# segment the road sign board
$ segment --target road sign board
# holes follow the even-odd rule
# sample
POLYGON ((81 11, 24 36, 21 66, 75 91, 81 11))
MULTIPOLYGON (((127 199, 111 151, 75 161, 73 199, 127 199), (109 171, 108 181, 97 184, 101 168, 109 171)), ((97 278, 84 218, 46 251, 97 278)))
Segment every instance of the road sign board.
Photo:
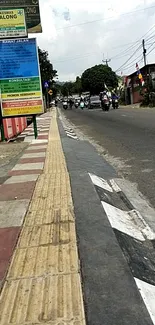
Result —
POLYGON ((10 38, 15 37, 13 38, 20 37, 26 37, 27 35, 27 31, 25 17, 24 9, 10 9, 6 10, 0 10, 0 38, 10 38))
POLYGON ((44 88, 49 88, 49 83, 50 82, 46 81, 44 83, 44 88))
POLYGON ((49 95, 52 95, 53 93, 52 89, 51 91, 50 89, 48 92, 49 95))
POLYGON ((28 32, 29 33, 41 33, 42 31, 40 15, 39 4, 39 0, 0 0, 0 7, 1 9, 16 8, 22 8, 25 10, 25 14, 28 32))
POLYGON ((39 67, 38 58, 38 52, 36 43, 36 39, 33 38, 29 39, 2 40, 0 40, 0 81, 1 99, 2 117, 16 116, 29 115, 39 114, 43 112, 43 104, 41 86, 39 67))

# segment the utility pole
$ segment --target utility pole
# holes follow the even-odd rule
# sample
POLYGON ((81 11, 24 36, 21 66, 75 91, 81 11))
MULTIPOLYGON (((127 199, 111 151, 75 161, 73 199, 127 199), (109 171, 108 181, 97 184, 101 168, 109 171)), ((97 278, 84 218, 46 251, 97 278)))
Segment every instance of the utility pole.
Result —
POLYGON ((108 67, 108 63, 112 60, 110 59, 105 59, 107 60, 102 60, 102 61, 104 64, 105 62, 108 67))
POLYGON ((146 65, 146 51, 145 44, 145 40, 143 39, 142 41, 143 51, 144 65, 145 67, 146 65))
POLYGON ((150 85, 149 74, 149 69, 146 63, 146 51, 147 53, 145 46, 145 41, 144 39, 142 40, 143 52, 144 63, 145 69, 145 78, 146 86, 148 97, 148 103, 149 101, 150 87, 149 83, 150 85))

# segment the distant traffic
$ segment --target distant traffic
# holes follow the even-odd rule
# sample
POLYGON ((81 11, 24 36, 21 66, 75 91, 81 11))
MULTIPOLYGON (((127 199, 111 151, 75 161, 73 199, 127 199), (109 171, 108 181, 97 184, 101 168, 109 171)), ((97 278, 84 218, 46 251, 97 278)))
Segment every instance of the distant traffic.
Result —
POLYGON ((119 99, 118 95, 114 92, 112 92, 104 90, 103 92, 102 92, 98 95, 90 96, 90 94, 88 93, 83 94, 80 96, 71 96, 58 98, 57 100, 53 100, 50 104, 51 106, 56 105, 57 107, 57 102, 60 102, 65 110, 74 108, 78 109, 78 108, 82 109, 82 110, 86 108, 87 109, 102 108, 103 111, 109 111, 110 108, 117 109, 119 106, 119 99))

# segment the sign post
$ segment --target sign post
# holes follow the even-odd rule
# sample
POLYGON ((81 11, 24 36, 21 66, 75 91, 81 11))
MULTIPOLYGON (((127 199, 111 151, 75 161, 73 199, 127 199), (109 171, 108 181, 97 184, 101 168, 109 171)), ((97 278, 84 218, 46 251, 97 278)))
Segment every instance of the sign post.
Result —
POLYGON ((48 81, 44 81, 43 85, 44 85, 45 90, 46 88, 46 98, 47 108, 49 108, 49 98, 48 94, 49 82, 48 81))
POLYGON ((48 81, 44 81, 44 88, 49 88, 49 82, 48 81))
POLYGON ((33 115, 33 124, 34 130, 35 140, 37 138, 38 134, 37 126, 36 115, 33 115))
POLYGON ((51 89, 48 91, 48 93, 51 97, 53 93, 53 91, 51 89))
POLYGON ((1 106, 0 108, 0 127, 1 137, 1 141, 5 141, 5 137, 4 130, 3 121, 1 113, 1 106))

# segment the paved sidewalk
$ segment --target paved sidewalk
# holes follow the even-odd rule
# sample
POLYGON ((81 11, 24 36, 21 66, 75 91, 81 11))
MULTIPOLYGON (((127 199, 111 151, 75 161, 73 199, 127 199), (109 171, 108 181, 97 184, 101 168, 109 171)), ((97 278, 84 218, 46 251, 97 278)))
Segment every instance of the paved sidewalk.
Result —
MULTIPOLYGON (((46 128, 51 120, 47 149, 46 152, 46 159, 44 156, 47 140, 43 138, 37 141, 33 140, 20 164, 16 165, 10 173, 11 177, 8 180, 8 184, 3 184, 3 189, 0 188, 0 194, 2 203, 1 218, 4 213, 6 196, 3 199, 3 191, 7 192, 7 198, 11 201, 10 206, 10 214, 8 218, 8 224, 12 219, 12 224, 17 217, 16 205, 12 216, 14 205, 17 201, 12 201, 16 197, 19 203, 23 204, 18 212, 18 219, 17 226, 9 224, 7 231, 16 231, 16 239, 13 235, 14 246, 19 235, 18 241, 1 294, 0 317, 0 325, 19 324, 38 324, 85 325, 85 320, 77 248, 74 216, 69 177, 67 170, 58 129, 55 110, 52 111, 51 116, 47 116, 46 128), (21 233, 20 232, 25 212, 28 206, 32 193, 34 193, 25 218, 21 233), (20 187, 26 178, 24 199, 20 187), (33 180, 29 177, 33 175, 33 180), (34 155, 36 150, 38 154, 34 155), (22 209, 22 217, 20 214, 22 209)), ((5 232, 5 237, 8 236, 5 232)))

